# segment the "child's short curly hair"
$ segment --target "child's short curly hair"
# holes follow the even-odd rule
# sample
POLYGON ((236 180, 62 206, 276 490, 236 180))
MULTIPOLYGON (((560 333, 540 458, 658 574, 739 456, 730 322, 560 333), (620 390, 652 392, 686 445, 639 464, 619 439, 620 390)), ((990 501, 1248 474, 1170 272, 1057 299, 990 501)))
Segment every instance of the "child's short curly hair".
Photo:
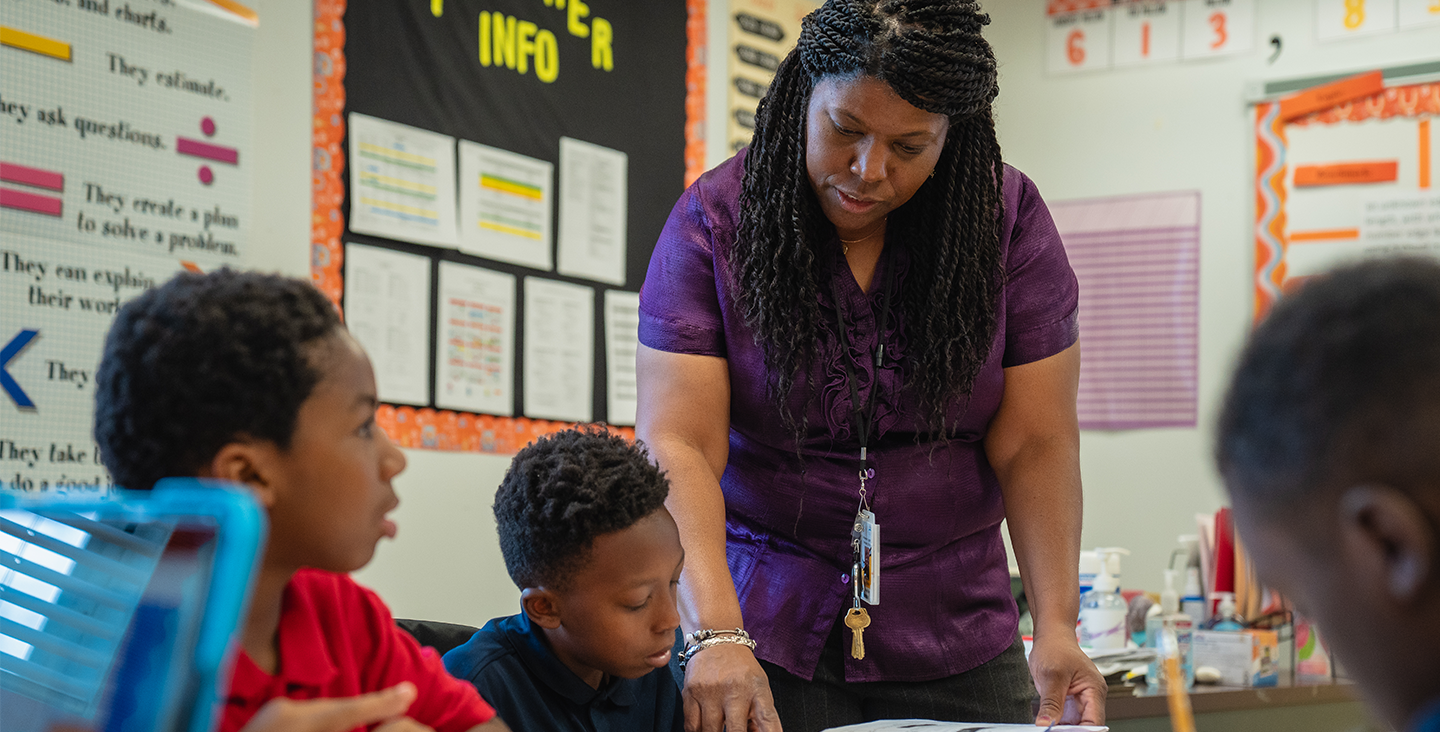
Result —
POLYGON ((573 572, 585 565, 595 537, 625 529, 662 507, 670 489, 667 478, 651 461, 644 446, 596 428, 566 430, 541 438, 518 452, 497 491, 494 507, 502 553, 510 576, 519 588, 536 587, 565 588, 573 572))
POLYGON ((102 460, 119 487, 148 491, 162 477, 195 475, 226 443, 240 437, 267 440, 288 448, 300 407, 320 379, 307 346, 343 327, 333 305, 307 281, 281 276, 224 269, 208 274, 182 273, 122 306, 108 334, 96 378, 95 437, 102 460))

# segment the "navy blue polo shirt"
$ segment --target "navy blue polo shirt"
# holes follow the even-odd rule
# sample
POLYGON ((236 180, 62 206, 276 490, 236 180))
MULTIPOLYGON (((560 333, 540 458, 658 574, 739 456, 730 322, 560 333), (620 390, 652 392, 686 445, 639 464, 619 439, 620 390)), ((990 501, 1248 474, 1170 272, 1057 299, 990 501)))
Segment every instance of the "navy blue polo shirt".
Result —
POLYGON ((511 728, 517 730, 680 732, 683 728, 683 708, 678 687, 669 669, 663 667, 637 679, 610 678, 599 690, 591 687, 554 655, 542 630, 522 614, 491 620, 467 642, 443 655, 444 666, 455 677, 472 683, 511 728))

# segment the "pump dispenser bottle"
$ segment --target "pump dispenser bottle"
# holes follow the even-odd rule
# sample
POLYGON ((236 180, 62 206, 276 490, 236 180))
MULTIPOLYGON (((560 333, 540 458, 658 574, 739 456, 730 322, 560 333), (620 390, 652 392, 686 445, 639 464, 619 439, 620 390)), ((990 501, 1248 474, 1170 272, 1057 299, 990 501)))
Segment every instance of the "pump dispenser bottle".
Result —
POLYGON ((1165 588, 1161 595, 1160 614, 1147 618, 1146 646, 1162 651, 1162 657, 1151 663, 1147 673, 1148 683, 1154 688, 1164 688, 1164 680, 1160 665, 1169 649, 1162 646, 1162 639, 1174 638, 1183 677, 1187 688, 1193 684, 1194 678, 1192 644, 1194 624, 1190 616, 1180 611, 1180 598, 1175 586, 1177 571, 1169 568, 1165 572, 1165 588))
POLYGON ((1093 588, 1082 596, 1079 617, 1081 647, 1096 649, 1120 649, 1125 647, 1126 636, 1125 627, 1127 606, 1118 590, 1119 554, 1129 554, 1127 550, 1116 548, 1096 549, 1096 553, 1100 558, 1100 566, 1093 588))

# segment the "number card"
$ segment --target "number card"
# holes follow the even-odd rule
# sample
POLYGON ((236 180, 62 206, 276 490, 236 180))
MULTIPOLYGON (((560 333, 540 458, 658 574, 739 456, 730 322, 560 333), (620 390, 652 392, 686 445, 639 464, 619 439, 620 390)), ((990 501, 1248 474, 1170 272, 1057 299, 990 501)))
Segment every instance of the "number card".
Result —
POLYGON ((1317 35, 1320 40, 1326 41, 1392 31, 1396 29, 1396 0, 1316 0, 1317 35))
POLYGON ((1189 59, 1245 53, 1254 49, 1255 23, 1255 0, 1185 0, 1183 18, 1183 57, 1189 59))
POLYGON ((1113 45, 1113 61, 1116 66, 1124 66, 1177 60, 1180 56, 1181 38, 1181 2, 1174 0, 1167 1, 1142 0, 1119 7, 1113 11, 1112 41, 1113 45))
POLYGON ((1428 25, 1440 24, 1440 0, 1398 0, 1398 21, 1401 29, 1406 29, 1428 25))
POLYGON ((1057 74, 1104 69, 1110 67, 1111 45, 1111 10, 1096 9, 1049 16, 1048 21, 1047 71, 1057 74))

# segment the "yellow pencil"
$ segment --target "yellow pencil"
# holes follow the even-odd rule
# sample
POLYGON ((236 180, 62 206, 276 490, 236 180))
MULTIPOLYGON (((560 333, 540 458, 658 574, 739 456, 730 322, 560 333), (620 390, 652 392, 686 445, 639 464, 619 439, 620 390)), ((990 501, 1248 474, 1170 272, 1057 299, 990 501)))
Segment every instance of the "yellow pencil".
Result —
POLYGON ((1173 732, 1195 732, 1196 728, 1189 696, 1185 688, 1185 679, 1181 672, 1180 661, 1177 653, 1170 653, 1164 660, 1163 666, 1167 691, 1168 704, 1173 732))

